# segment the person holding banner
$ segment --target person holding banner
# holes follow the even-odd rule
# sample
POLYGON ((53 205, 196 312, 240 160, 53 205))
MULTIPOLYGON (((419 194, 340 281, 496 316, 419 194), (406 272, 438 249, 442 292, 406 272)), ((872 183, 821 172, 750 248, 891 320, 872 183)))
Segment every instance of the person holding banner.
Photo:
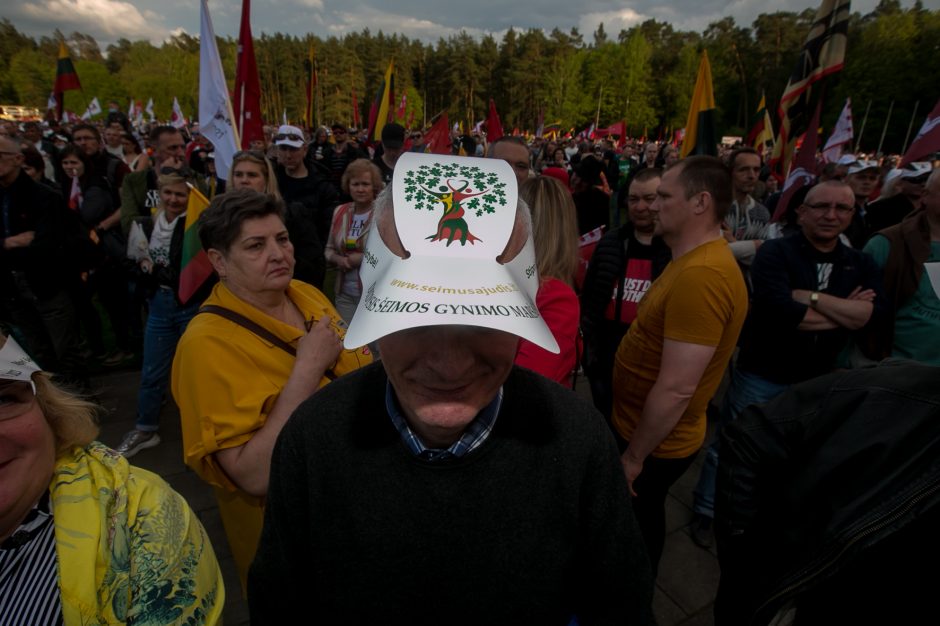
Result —
POLYGON ((160 175, 157 181, 161 206, 153 219, 144 217, 137 220, 147 238, 147 252, 138 262, 138 280, 149 293, 149 312, 144 332, 144 349, 135 428, 126 434, 115 450, 127 459, 142 450, 159 445, 159 418, 177 344, 188 324, 209 292, 213 281, 208 281, 186 302, 181 302, 178 297, 184 231, 190 191, 186 178, 178 173, 160 175))

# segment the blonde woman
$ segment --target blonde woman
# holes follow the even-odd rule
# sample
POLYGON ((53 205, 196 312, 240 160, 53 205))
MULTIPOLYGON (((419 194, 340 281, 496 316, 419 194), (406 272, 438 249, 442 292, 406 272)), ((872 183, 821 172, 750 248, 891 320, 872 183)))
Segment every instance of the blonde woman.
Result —
POLYGON ((352 198, 352 202, 340 205, 335 210, 329 239, 326 245, 325 256, 328 263, 335 264, 338 269, 335 290, 336 296, 335 301, 337 310, 346 322, 350 322, 361 298, 362 290, 359 273, 368 230, 371 223, 374 200, 384 186, 379 168, 367 159, 357 159, 348 166, 343 175, 341 182, 343 192, 352 198))
POLYGON ((577 238, 577 215, 571 195, 561 182, 551 177, 541 176, 524 182, 520 190, 520 196, 530 207, 537 266, 541 282, 535 304, 559 345, 560 353, 553 354, 523 339, 520 343, 515 363, 535 371, 566 386, 573 386, 580 346, 578 323, 580 316, 579 302, 572 285, 578 264, 577 238))
MULTIPOLYGON (((325 265, 323 246, 317 230, 315 221, 309 217, 309 213, 301 203, 295 202, 287 205, 284 219, 294 250, 295 261, 294 278, 315 286, 321 290, 325 274, 325 265)), ((282 200, 273 164, 261 151, 253 150, 238 151, 234 156, 230 176, 232 180, 231 190, 249 189, 272 196, 278 200, 282 200)))
POLYGON ((205 531, 186 501, 157 475, 130 465, 118 453, 93 440, 99 435, 95 417, 100 408, 57 386, 48 374, 39 371, 14 340, 0 336, 0 557, 0 620, 5 624, 115 624, 144 620, 208 624, 220 623, 225 597, 220 569, 205 531))

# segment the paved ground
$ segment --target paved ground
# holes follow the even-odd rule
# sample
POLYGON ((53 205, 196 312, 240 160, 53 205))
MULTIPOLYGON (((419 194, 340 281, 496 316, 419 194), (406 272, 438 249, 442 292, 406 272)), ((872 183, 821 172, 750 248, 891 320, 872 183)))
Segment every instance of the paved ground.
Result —
MULTIPOLYGON (((667 538, 654 600, 654 612, 659 626, 709 626, 713 623, 712 604, 717 587, 719 571, 715 552, 701 549, 691 542, 687 527, 691 516, 691 495, 701 464, 701 452, 698 460, 673 488, 667 503, 667 538)), ((227 626, 248 624, 248 614, 212 492, 182 461, 181 440, 178 411, 170 397, 161 413, 161 444, 134 457, 131 462, 161 475, 186 498, 205 526, 221 564, 227 593, 224 619, 227 626)), ((139 371, 124 371, 97 376, 94 380, 95 388, 108 412, 102 418, 100 440, 109 445, 116 446, 125 432, 133 427, 139 371)), ((578 382, 578 392, 587 396, 589 387, 583 379, 578 382)))

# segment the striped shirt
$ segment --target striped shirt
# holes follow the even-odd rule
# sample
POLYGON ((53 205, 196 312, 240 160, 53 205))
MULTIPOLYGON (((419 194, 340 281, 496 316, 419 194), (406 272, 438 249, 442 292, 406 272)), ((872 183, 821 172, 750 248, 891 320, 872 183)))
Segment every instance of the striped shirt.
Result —
POLYGON ((54 523, 50 507, 48 491, 46 492, 17 530, 0 545, 0 615, 4 626, 36 626, 59 625, 63 623, 60 593, 58 585, 54 523))
POLYGON ((392 422, 400 434, 404 443, 412 453, 426 460, 435 461, 454 457, 459 458, 480 446, 487 439, 497 419, 503 396, 503 390, 501 386, 496 396, 488 405, 484 407, 467 427, 459 439, 448 448, 427 448, 415 432, 410 428, 401 411, 391 383, 387 383, 386 400, 386 407, 392 422))

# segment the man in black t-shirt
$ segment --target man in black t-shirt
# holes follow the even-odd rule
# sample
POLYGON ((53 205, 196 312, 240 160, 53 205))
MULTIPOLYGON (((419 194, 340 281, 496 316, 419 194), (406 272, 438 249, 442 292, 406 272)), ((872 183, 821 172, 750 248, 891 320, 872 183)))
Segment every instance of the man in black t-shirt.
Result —
POLYGON ((597 245, 587 270, 581 292, 581 327, 584 338, 584 369, 590 383, 594 405, 606 418, 610 418, 612 398, 611 380, 615 354, 622 338, 635 318, 639 303, 651 284, 669 262, 671 255, 667 245, 653 234, 655 226, 650 207, 656 198, 656 191, 661 181, 661 169, 648 168, 639 173, 631 182, 626 198, 629 221, 616 230, 608 232, 597 245))
POLYGON ((710 523, 714 516, 714 489, 718 455, 718 441, 721 425, 735 419, 746 406, 769 401, 792 385, 833 371, 851 333, 866 326, 872 318, 883 314, 887 305, 882 288, 881 274, 872 257, 843 243, 839 238, 854 220, 856 197, 849 185, 838 181, 826 181, 810 189, 798 211, 801 230, 788 237, 766 241, 758 249, 750 269, 754 289, 751 307, 741 338, 740 351, 721 410, 721 422, 709 447, 695 494, 692 539, 702 547, 710 546, 710 523))

